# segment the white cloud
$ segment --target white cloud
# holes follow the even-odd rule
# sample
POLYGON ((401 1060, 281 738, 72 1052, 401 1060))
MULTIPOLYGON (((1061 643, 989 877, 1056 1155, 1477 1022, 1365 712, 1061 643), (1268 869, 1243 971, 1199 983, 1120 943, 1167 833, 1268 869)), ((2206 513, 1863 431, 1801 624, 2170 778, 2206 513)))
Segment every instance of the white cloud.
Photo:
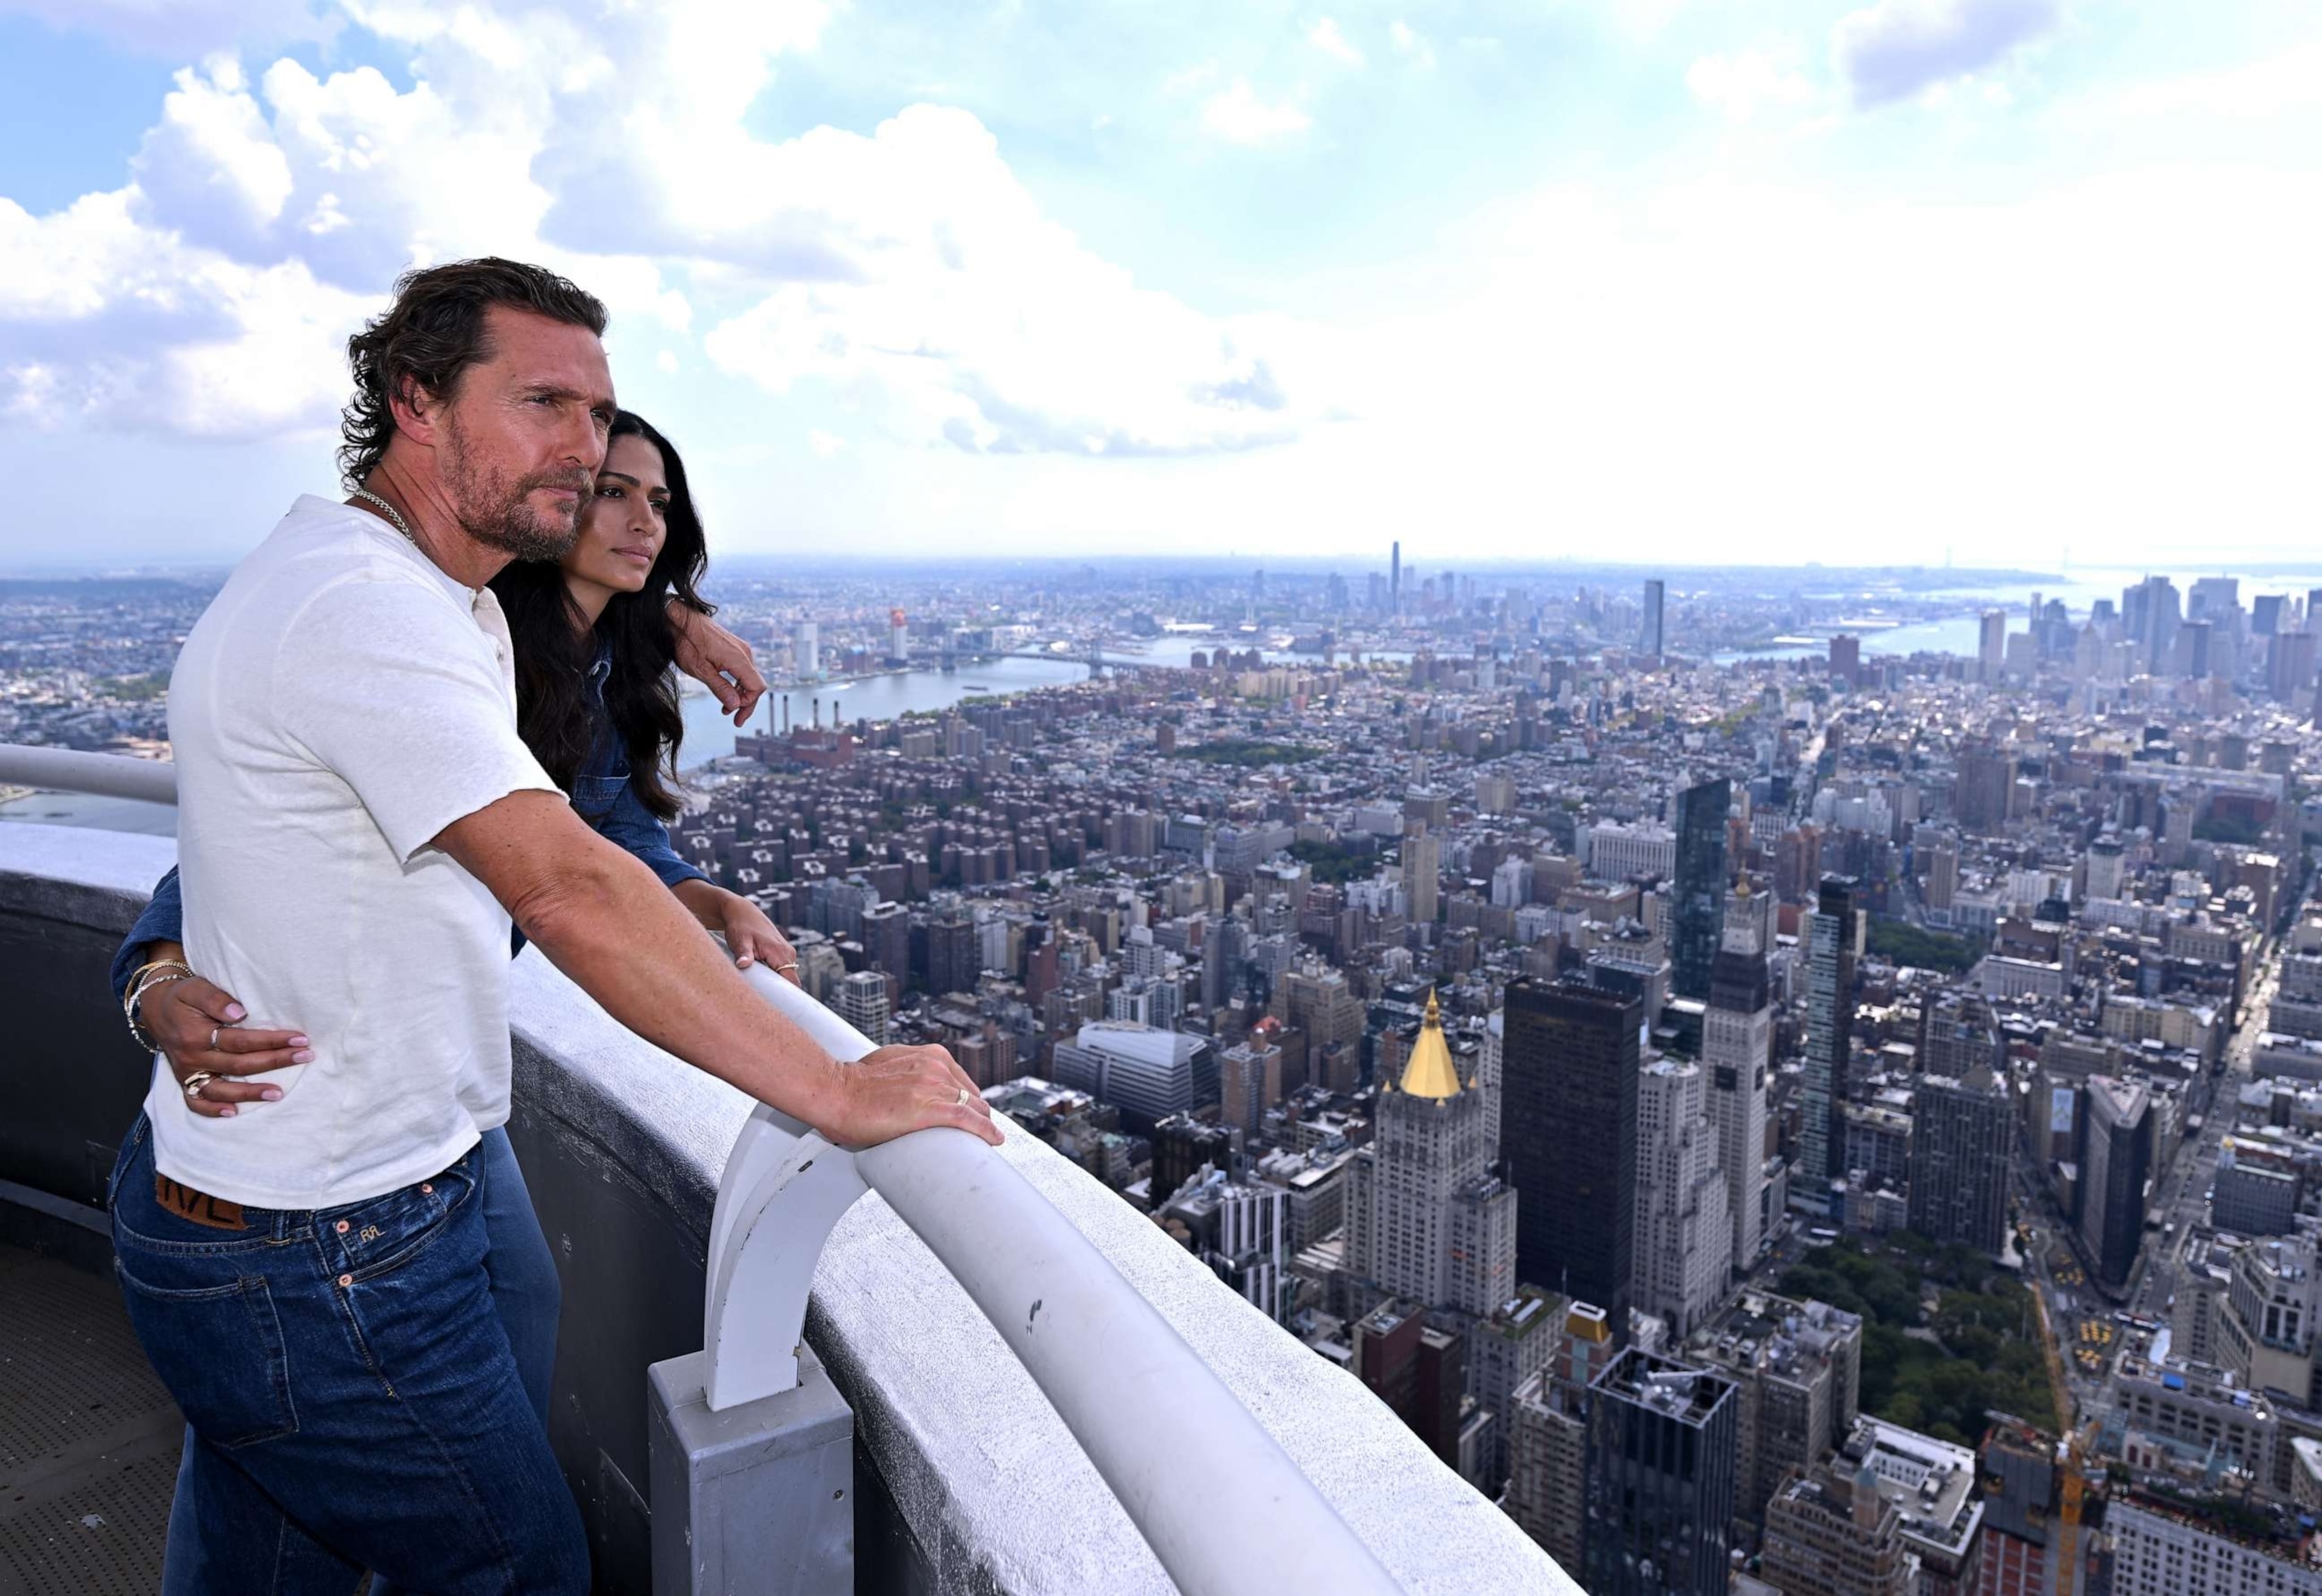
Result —
MULTIPOLYGON (((1477 263, 1474 274, 1310 356, 1311 378, 1361 415, 1205 492, 1237 510, 1216 535, 1245 538, 1289 522, 1330 527, 1333 547, 1385 538, 1400 524, 1462 529, 1464 548, 1521 555, 1627 546, 1632 558, 1775 560, 1799 555, 1938 563, 1945 546, 2000 561, 2103 544, 2133 559, 2155 547, 2297 550, 2311 541, 2306 474, 2317 411, 2306 374, 2322 362, 2322 176, 2220 166, 2155 169, 2039 188, 2011 204, 1842 201, 1785 186, 1559 187, 1498 207, 1441 240, 1446 256, 1477 263)), ((1156 517, 1192 515, 1191 495, 1146 506, 1156 517)))
POLYGON ((1696 60, 1687 73, 1687 87, 1698 101, 1735 121, 1749 122, 1768 111, 1799 111, 1813 105, 1818 97, 1815 87, 1797 68, 1791 51, 1748 49, 1729 56, 1705 56, 1696 60))
POLYGON ((1210 97, 1202 105, 1202 124, 1213 134, 1233 143, 1254 147, 1277 143, 1300 135, 1312 127, 1312 118, 1292 104, 1268 105, 1258 98, 1247 80, 1237 80, 1227 89, 1210 97))
POLYGON ((1433 67, 1436 63, 1435 53, 1428 41, 1400 19, 1391 22, 1389 31, 1390 40, 1397 53, 1414 68, 1422 69, 1433 67))
POLYGON ((979 123, 964 112, 919 105, 849 145, 823 202, 843 269, 781 285, 708 334, 704 346, 713 361, 779 394, 809 378, 890 401, 890 423, 906 435, 936 435, 970 451, 1138 454, 1241 448, 1286 439, 1297 424, 1259 324, 1218 322, 1136 282, 1040 214, 979 123))
POLYGON ((2322 105, 2322 40, 2285 50, 2262 60, 2231 68, 2135 84, 2095 96, 2095 110, 2138 117, 2189 114, 2234 120, 2274 116, 2322 105))
POLYGON ((65 210, 38 218, 0 199, 0 406, 17 420, 50 426, 79 423, 165 431, 205 437, 250 436, 315 423, 344 395, 331 351, 367 302, 316 280, 302 263, 254 264, 226 260, 139 223, 133 189, 87 196, 65 210))
POLYGON ((830 458, 846 446, 846 439, 819 428, 809 428, 807 435, 809 447, 816 455, 824 458, 830 458))
POLYGON ((1963 78, 1999 63, 2020 47, 2051 32, 2061 19, 2061 0, 1880 0, 1841 18, 1833 30, 1833 54, 1858 106, 1868 107, 1909 98, 1923 90, 1963 78))
MULTIPOLYGON (((343 388, 343 342, 406 265, 487 251, 522 255, 568 273, 608 300, 617 354, 635 324, 681 333, 703 318, 711 361, 777 394, 809 378, 843 390, 900 438, 976 451, 1114 454, 1239 449, 1294 435, 1298 423, 1261 324, 1210 318, 1098 258, 1042 214, 975 116, 937 105, 909 106, 867 137, 824 126, 782 142, 753 134, 745 120, 782 57, 816 48, 830 8, 701 0, 611 12, 584 30, 549 5, 469 3, 453 8, 392 4, 359 11, 364 27, 414 53, 410 90, 368 68, 321 76, 286 58, 253 76, 230 56, 180 72, 122 188, 41 218, 0 200, 0 405, 48 424, 138 425, 206 436, 329 424, 343 388)), ((1305 123, 1294 109, 1259 106, 1240 85, 1221 131, 1258 142, 1305 123)))
POLYGON ((1367 64, 1363 53, 1348 40, 1336 22, 1329 16, 1322 16, 1308 32, 1309 41, 1317 49, 1348 66, 1359 68, 1367 64))

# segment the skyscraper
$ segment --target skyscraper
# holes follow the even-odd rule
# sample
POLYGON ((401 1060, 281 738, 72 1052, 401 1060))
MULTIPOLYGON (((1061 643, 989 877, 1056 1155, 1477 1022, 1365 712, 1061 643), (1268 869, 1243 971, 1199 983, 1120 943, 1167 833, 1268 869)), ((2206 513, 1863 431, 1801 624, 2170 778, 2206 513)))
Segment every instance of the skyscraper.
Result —
POLYGON ((2144 1083, 2091 1075, 2085 1083, 2080 1117, 2080 1232, 2100 1281, 2113 1287, 2125 1285, 2142 1239, 2145 1186, 2152 1161, 2153 1123, 2149 1090, 2144 1083))
POLYGON ((1722 778, 1689 786, 1678 793, 1676 807, 1676 863, 1673 886, 1672 981, 1675 997, 1705 1001, 1709 995, 1711 970, 1721 942, 1727 872, 1726 831, 1731 802, 1730 781, 1722 778))
POLYGON ((1809 918, 1809 975, 1805 1068, 1801 1089, 1800 1172, 1805 1198, 1818 1210, 1827 1210, 1833 1184, 1845 1178, 1843 1109, 1847 1096, 1854 1001, 1854 971, 1862 933, 1860 912, 1854 907, 1855 879, 1833 874, 1822 877, 1815 912, 1809 918))
POLYGON ((1595 1380, 1589 1392, 1586 1500, 1582 1582, 1592 1596, 1726 1596, 1730 1576, 1728 1554, 1737 1464, 1734 1387, 1723 1376, 1631 1348, 1619 1355, 1595 1380))
POLYGON ((1727 1288, 1733 1255, 1728 1189, 1716 1158, 1716 1134, 1708 1117, 1704 1070, 1697 1062, 1658 1057, 1644 1064, 1640 1079, 1636 1268, 1638 1306, 1665 1321, 1673 1337, 1686 1336, 1710 1311, 1727 1288))
POLYGON ((1765 1140, 1771 1067, 1772 1020, 1769 977, 1762 947, 1747 924, 1734 933, 1714 963, 1709 999, 1704 1017, 1703 1062, 1708 1072, 1710 1112, 1717 1128, 1719 1163, 1727 1186, 1732 1264, 1737 1271, 1751 1266, 1763 1241, 1770 1216, 1766 1212, 1765 1140))
POLYGON ((1399 540, 1391 544, 1391 562, 1389 580, 1389 614, 1399 616, 1402 613, 1401 595, 1402 577, 1399 540))
POLYGON ((795 624, 793 640, 793 651, 796 673, 800 679, 809 680, 818 679, 821 675, 818 647, 818 625, 811 621, 801 621, 795 624))
POLYGON ((1980 679, 1988 684, 2000 681, 2004 664, 2007 612, 1998 609, 1984 612, 1981 618, 1979 653, 1980 679))
POLYGON ((1664 615, 1665 584, 1660 579, 1645 580, 1643 597, 1643 618, 1640 649, 1642 653, 1657 659, 1664 653, 1664 615))
POLYGON ((1997 1256, 2005 1245, 2015 1122, 2007 1093, 1987 1066, 1960 1079, 1927 1074, 1917 1081, 1913 1108, 1908 1186, 1908 1224, 1912 1230, 1938 1242, 1960 1242, 1997 1256))
POLYGON ((1420 925, 1433 925, 1440 908, 1440 840, 1427 834, 1424 821, 1412 821, 1402 844, 1402 867, 1411 922, 1420 925))
POLYGON ((863 971, 849 974, 840 985, 836 1009, 840 1016, 876 1045, 885 1045, 888 1032, 889 1001, 887 975, 875 971, 863 971))
POLYGON ((1486 1316, 1513 1295, 1518 1197, 1515 1190, 1488 1172, 1493 1153, 1484 1094, 1478 1086, 1463 1084, 1442 1031, 1439 1007, 1431 992, 1419 1034, 1396 1082, 1380 1086, 1372 1144, 1356 1153, 1348 1172, 1346 1263, 1379 1293, 1428 1308, 1486 1316))
POLYGON ((1829 643, 1828 675, 1833 681, 1842 682, 1851 688, 1860 684, 1861 675, 1860 638, 1851 634, 1840 634, 1833 637, 1829 643))
POLYGON ((1224 1050, 1219 1057, 1221 1097, 1220 1124, 1240 1130, 1247 1138, 1257 1137, 1266 1111, 1282 1099, 1282 1048, 1271 1042, 1278 1029, 1269 1018, 1246 1040, 1224 1050))
POLYGON ((1605 1307, 1615 1334, 1624 1336, 1632 1297, 1639 1081, 1644 1009, 1641 999, 1568 980, 1550 983, 1527 978, 1512 982, 1505 994, 1502 1050, 1501 1132, 1505 1161, 1518 1194, 1518 1277, 1605 1307))

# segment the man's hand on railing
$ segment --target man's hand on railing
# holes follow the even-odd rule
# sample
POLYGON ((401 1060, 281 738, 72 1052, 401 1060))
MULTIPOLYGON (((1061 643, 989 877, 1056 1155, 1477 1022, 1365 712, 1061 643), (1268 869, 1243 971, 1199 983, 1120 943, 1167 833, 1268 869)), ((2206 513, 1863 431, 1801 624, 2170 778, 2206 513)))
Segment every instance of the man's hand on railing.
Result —
POLYGON ((826 1122, 816 1126, 834 1141, 850 1147, 871 1146, 920 1129, 946 1126, 967 1130, 996 1146, 1004 1139, 989 1106, 946 1048, 935 1045, 899 1045, 881 1048, 836 1071, 839 1087, 826 1122))

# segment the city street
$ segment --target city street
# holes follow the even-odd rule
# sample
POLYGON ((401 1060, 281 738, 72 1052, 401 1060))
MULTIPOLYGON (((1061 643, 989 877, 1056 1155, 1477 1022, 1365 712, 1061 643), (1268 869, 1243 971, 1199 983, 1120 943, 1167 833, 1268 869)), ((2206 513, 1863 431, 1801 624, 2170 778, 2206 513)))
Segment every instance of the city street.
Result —
MULTIPOLYGON (((2259 950, 2259 971, 2222 1055, 2223 1071, 2195 1084, 2189 1097, 2189 1112, 2201 1115, 2201 1127, 2182 1139, 2173 1159, 2154 1182, 2147 1209, 2161 1211, 2166 1229, 2149 1234, 2132 1279, 2125 1306, 2135 1318, 2168 1323, 2187 1238, 2195 1227, 2208 1224, 2208 1193, 2222 1137, 2234 1121, 2234 1096, 2245 1081, 2279 980, 2280 944, 2271 938, 2259 950)), ((2121 1305, 2094 1289, 2087 1280, 2084 1249, 2058 1213, 2044 1182, 2027 1171, 2018 1172, 2019 1210, 2034 1227, 2025 1270, 2049 1308, 2075 1416, 2089 1417, 2102 1405, 2110 1369, 2121 1349, 2143 1350, 2150 1337, 2125 1327, 2103 1348, 2101 1372, 2091 1372, 2074 1360, 2078 1325, 2091 1318, 2108 1324, 2121 1305), (2071 1281, 2059 1281, 2050 1268, 2049 1253, 2056 1241, 2063 1241, 2073 1260, 2071 1281)))

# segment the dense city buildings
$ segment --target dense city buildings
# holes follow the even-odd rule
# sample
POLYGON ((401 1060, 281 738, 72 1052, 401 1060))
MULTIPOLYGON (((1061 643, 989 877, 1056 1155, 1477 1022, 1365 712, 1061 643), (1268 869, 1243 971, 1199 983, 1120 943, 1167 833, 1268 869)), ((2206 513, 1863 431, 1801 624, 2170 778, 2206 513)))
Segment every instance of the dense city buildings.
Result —
MULTIPOLYGON (((2322 921, 2308 857, 2322 813, 2314 593, 2146 572, 2109 588, 1965 572, 1446 570, 1415 546, 1343 568, 1091 561, 1012 571, 720 572, 712 592, 776 681, 767 709, 738 736, 691 698, 677 853, 764 909, 797 945, 801 985, 875 1042, 942 1044, 1012 1126, 1050 1143, 1301 1343, 1362 1382, 1592 1591, 1909 1590, 1913 1596, 2090 1596, 2107 1568, 2119 1591, 2177 1568, 2296 1570, 2300 1515, 2322 1516, 2322 921)), ((210 589, 197 582, 88 582, 0 588, 0 736, 160 753, 169 661, 210 589)), ((65 802, 0 794, 0 816, 65 802)))

